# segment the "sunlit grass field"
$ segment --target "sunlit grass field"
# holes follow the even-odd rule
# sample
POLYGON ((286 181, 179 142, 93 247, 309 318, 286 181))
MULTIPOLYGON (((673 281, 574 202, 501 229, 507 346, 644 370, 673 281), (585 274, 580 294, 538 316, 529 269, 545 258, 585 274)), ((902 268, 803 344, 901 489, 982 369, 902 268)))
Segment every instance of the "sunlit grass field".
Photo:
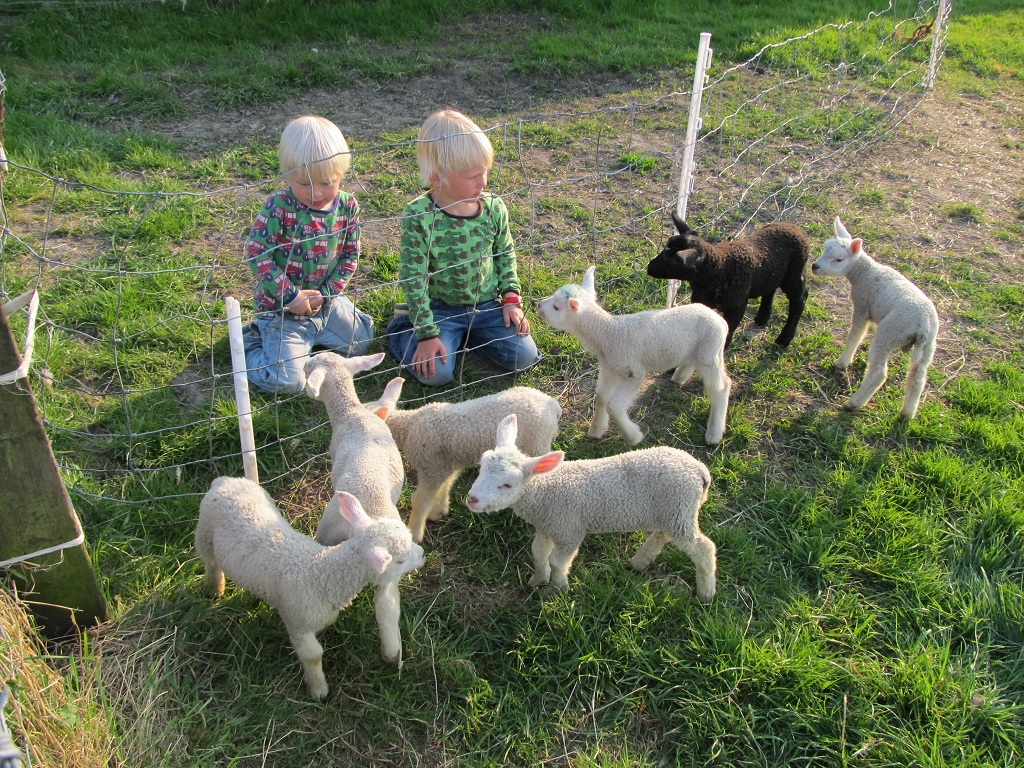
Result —
MULTIPOLYGON (((508 512, 474 517, 461 503, 473 473, 456 485, 451 516, 428 525, 426 567, 403 583, 403 668, 381 661, 371 593, 365 593, 320 637, 331 696, 323 705, 307 700, 297 660, 275 611, 237 587, 210 602, 191 545, 199 496, 218 473, 242 473, 230 378, 227 347, 220 324, 222 295, 246 296, 249 278, 220 222, 258 199, 231 192, 276 176, 275 143, 185 149, 148 126, 360 81, 394 85, 494 57, 536 89, 592 77, 648 85, 692 67, 696 34, 713 29, 716 62, 741 62, 764 44, 868 13, 864 3, 633 2, 196 2, 163 4, 22 3, 0 13, 0 68, 6 80, 4 146, 17 167, 0 181, 8 236, 0 253, 0 288, 12 296, 41 281, 49 327, 32 380, 109 605, 112 621, 88 633, 85 646, 50 648, 88 719, 66 704, 53 732, 107 723, 117 754, 82 756, 81 766, 677 766, 1012 766, 1024 753, 1024 354, 1021 178, 1003 180, 1016 206, 992 211, 973 199, 934 204, 936 217, 987 233, 988 251, 940 247, 935 261, 911 249, 897 227, 907 204, 895 191, 842 176, 833 197, 808 196, 796 217, 819 246, 838 212, 878 259, 898 266, 944 307, 942 342, 964 352, 937 360, 917 419, 897 422, 906 355, 895 356, 887 383, 861 415, 838 409, 864 374, 863 350, 848 374, 832 369, 848 328, 844 286, 813 280, 810 304, 794 343, 783 352, 770 344, 785 316, 781 298, 767 333, 738 335, 726 358, 734 387, 725 441, 711 450, 702 441, 709 408, 700 386, 652 376, 637 408, 646 442, 683 447, 709 466, 714 481, 701 526, 718 547, 718 595, 708 607, 695 601, 690 559, 669 545, 646 574, 628 569, 642 533, 587 537, 564 592, 529 589, 531 528, 508 512), (59 213, 40 267, 43 211, 59 213), (202 197, 148 194, 228 189, 202 197), (62 187, 22 166, 75 182, 62 187)), ((955 2, 938 89, 1017 104, 1005 135, 1024 138, 1024 13, 1015 2, 955 2)), ((295 527, 311 533, 329 493, 323 407, 304 397, 280 400, 253 393, 261 476, 295 527)), ((566 411, 557 444, 572 460, 611 455, 626 449, 617 431, 600 443, 586 437, 596 371, 577 343, 534 322, 545 360, 518 380, 557 395, 566 411)), ((659 305, 664 288, 643 273, 664 232, 660 221, 623 235, 597 265, 602 303, 614 312, 659 305)), ((365 211, 384 217, 418 190, 410 130, 360 139, 389 147, 354 159, 365 211)), ((383 329, 397 297, 396 278, 397 255, 386 239, 366 257, 364 307, 383 329)), ((578 278, 590 254, 583 240, 524 269, 533 298, 578 278)), ((511 214, 524 230, 535 211, 584 230, 598 216, 588 202, 547 196, 511 214)), ((588 150, 583 121, 529 127, 557 164, 588 150)), ((647 183, 675 184, 651 154, 621 158, 647 183)), ((393 370, 359 380, 365 400, 377 397, 393 370)), ((403 395, 413 404, 431 393, 409 381, 403 395)), ((492 373, 472 363, 467 380, 492 373)), ((471 385, 473 395, 508 382, 471 385)))

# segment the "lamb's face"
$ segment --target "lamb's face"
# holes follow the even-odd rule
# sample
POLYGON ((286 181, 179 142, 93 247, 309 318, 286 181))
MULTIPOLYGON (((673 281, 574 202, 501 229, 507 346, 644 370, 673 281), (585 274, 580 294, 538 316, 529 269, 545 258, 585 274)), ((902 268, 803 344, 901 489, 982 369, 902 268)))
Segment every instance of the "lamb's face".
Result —
POLYGON ((470 490, 465 503, 471 511, 479 513, 492 513, 512 506, 520 496, 526 477, 520 455, 506 450, 497 449, 483 453, 479 475, 470 490))
POLYGON ((397 579, 422 567, 425 561, 424 551, 420 545, 412 541, 411 534, 406 526, 398 520, 384 519, 374 522, 371 539, 382 545, 391 558, 380 578, 381 583, 397 579))
POLYGON ((649 276, 660 279, 673 279, 686 281, 690 280, 698 275, 701 261, 700 254, 688 244, 688 237, 684 235, 678 235, 669 239, 665 247, 647 266, 647 272, 649 276))
POLYGON ((572 329, 572 315, 577 311, 573 305, 575 301, 578 308, 580 301, 590 300, 584 289, 575 285, 568 285, 558 289, 555 293, 539 302, 537 308, 538 315, 543 322, 553 328, 564 331, 572 329))
POLYGON ((818 259, 812 264, 812 274, 830 277, 845 277, 848 273, 851 266, 859 257, 860 251, 855 254, 852 250, 852 242, 831 237, 825 244, 822 252, 818 259))

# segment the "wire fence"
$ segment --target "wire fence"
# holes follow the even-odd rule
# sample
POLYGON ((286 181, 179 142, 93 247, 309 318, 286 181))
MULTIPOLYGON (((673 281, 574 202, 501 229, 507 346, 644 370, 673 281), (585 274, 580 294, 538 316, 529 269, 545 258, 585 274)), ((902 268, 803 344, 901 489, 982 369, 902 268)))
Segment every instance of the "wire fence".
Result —
MULTIPOLYGON (((243 253, 249 227, 264 198, 282 181, 258 170, 220 185, 195 181, 206 172, 194 165, 170 167, 150 146, 128 145, 124 167, 111 169, 109 185, 62 175, 60 157, 45 170, 21 163, 15 154, 0 189, 0 291, 6 299, 33 288, 40 295, 38 340, 32 375, 48 433, 69 491, 76 503, 107 514, 131 515, 135 506, 166 510, 182 499, 192 507, 214 474, 240 474, 223 296, 241 297, 245 323, 252 278, 243 253)), ((800 221, 803 200, 825 194, 862 151, 885 141, 922 99, 944 42, 938 3, 894 2, 881 12, 766 46, 745 62, 713 68, 706 88, 688 219, 704 236, 739 237, 758 224, 784 219, 800 221)), ((515 117, 484 127, 497 151, 489 187, 504 199, 511 213, 523 291, 531 299, 564 282, 577 282, 587 264, 598 263, 598 294, 615 296, 608 310, 622 313, 662 305, 664 286, 647 279, 642 266, 661 247, 676 199, 689 93, 674 91, 631 96, 626 104, 599 97, 581 107, 515 117)), ((397 276, 398 238, 404 204, 419 192, 413 138, 353 147, 353 165, 346 185, 361 203, 363 256, 348 295, 376 320, 379 337, 402 293, 397 276)), ((258 459, 266 483, 326 470, 325 416, 304 397, 253 396, 258 459)), ((452 386, 418 394, 410 387, 406 402, 466 397, 508 379, 464 357, 452 386)), ((591 362, 547 339, 545 367, 554 386, 577 387, 593 372, 591 362)), ((392 359, 362 379, 360 387, 377 393, 399 370, 392 359)), ((0 145, 4 81, 0 73, 0 145)))

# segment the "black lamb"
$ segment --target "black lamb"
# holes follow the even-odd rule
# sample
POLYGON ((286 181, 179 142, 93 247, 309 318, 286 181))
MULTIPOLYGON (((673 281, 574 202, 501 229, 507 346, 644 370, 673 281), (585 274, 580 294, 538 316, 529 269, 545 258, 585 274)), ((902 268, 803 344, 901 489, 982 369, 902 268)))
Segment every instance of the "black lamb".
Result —
POLYGON ((788 318, 775 343, 785 348, 792 341, 808 295, 805 269, 810 250, 808 238, 798 226, 782 222, 765 225, 746 238, 713 245, 699 237, 674 213, 672 218, 678 233, 669 239, 665 248, 646 266, 650 277, 690 282, 693 300, 721 312, 728 325, 727 348, 744 314, 748 301, 756 297, 762 299, 753 323, 765 326, 770 318, 776 290, 782 290, 789 302, 788 318))

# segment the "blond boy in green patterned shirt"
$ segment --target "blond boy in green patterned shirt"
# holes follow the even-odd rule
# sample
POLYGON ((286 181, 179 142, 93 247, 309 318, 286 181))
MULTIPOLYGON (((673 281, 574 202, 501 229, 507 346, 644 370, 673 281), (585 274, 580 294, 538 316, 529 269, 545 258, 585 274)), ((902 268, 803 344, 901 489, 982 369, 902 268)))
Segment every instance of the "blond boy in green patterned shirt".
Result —
POLYGON ((403 215, 399 275, 409 314, 396 313, 387 329, 389 350, 418 380, 429 385, 445 385, 453 379, 457 353, 464 345, 502 367, 518 372, 535 364, 540 357, 523 310, 507 209, 500 197, 484 192, 494 153, 488 138, 471 119, 451 109, 433 113, 421 128, 417 149, 420 178, 430 190, 407 204, 403 215))

